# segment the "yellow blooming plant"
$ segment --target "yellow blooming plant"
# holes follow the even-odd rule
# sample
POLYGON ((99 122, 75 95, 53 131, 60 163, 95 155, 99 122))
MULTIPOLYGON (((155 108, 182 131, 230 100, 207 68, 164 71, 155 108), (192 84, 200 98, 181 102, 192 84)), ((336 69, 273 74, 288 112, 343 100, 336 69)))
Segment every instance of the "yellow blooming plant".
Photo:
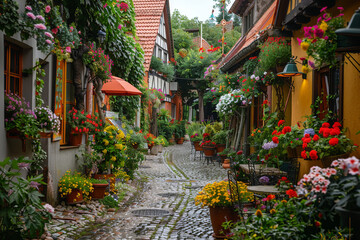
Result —
MULTIPOLYGON (((229 186, 229 181, 221 181, 207 184, 198 194, 195 198, 195 205, 201 205, 202 208, 207 206, 212 207, 218 207, 231 206, 233 203, 232 199, 230 195, 229 186)), ((253 201, 253 193, 247 191, 247 185, 242 182, 238 182, 238 187, 241 200, 245 202, 253 201)))
POLYGON ((85 177, 83 177, 80 173, 76 171, 72 173, 69 169, 61 178, 59 182, 59 191, 61 195, 61 197, 64 197, 72 192, 73 189, 79 189, 82 193, 85 199, 89 197, 89 193, 93 191, 92 182, 91 184, 90 180, 85 177))
POLYGON ((126 157, 124 152, 126 149, 125 141, 126 143, 126 137, 123 131, 115 126, 111 125, 105 127, 103 131, 97 132, 95 134, 95 140, 92 145, 92 148, 102 157, 102 161, 99 162, 97 167, 98 167, 100 173, 103 172, 108 172, 106 170, 120 167, 124 167, 125 161, 125 157, 126 157))

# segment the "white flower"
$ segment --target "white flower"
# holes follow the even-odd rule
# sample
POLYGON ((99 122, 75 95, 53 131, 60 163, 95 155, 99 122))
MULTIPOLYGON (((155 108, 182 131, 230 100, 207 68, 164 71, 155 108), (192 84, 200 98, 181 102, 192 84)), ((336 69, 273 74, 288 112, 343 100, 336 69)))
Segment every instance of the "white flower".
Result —
POLYGON ((255 78, 256 82, 257 81, 260 79, 257 75, 255 78))
POLYGON ((264 72, 264 75, 267 75, 267 72, 264 72))
POLYGON ((50 213, 54 213, 54 209, 51 205, 46 203, 44 206, 44 207, 46 210, 47 211, 50 213))
POLYGON ((250 76, 251 79, 254 79, 255 77, 254 73, 253 75, 250 76))

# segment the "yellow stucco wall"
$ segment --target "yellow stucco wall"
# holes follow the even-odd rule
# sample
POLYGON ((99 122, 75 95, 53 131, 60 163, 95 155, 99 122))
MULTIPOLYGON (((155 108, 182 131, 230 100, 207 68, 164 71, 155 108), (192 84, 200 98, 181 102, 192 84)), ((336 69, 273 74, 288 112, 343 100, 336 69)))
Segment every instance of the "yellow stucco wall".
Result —
MULTIPOLYGON (((360 134, 356 135, 357 132, 360 131, 360 106, 359 102, 360 90, 360 73, 346 60, 347 64, 344 65, 344 75, 343 98, 343 125, 348 129, 347 132, 348 137, 352 139, 356 144, 360 145, 360 134)), ((301 76, 293 77, 295 89, 292 95, 292 107, 291 122, 293 126, 299 121, 303 121, 305 120, 304 116, 311 113, 310 105, 312 104, 312 78, 313 72, 309 72, 307 75, 307 80, 303 80, 301 76)), ((344 16, 347 22, 350 21, 351 17, 356 9, 360 7, 360 1, 348 1, 342 1, 328 11, 330 13, 335 17, 338 13, 337 7, 344 7, 344 16)), ((292 46, 292 55, 298 58, 305 57, 305 53, 298 44, 297 37, 303 38, 303 26, 311 26, 315 24, 318 16, 312 18, 310 23, 302 26, 301 30, 295 31, 293 33, 293 37, 291 42, 292 46)), ((360 61, 360 54, 352 54, 359 63, 360 61)), ((355 154, 358 158, 360 155, 360 149, 355 154)), ((301 64, 297 64, 298 69, 301 70, 301 64)))

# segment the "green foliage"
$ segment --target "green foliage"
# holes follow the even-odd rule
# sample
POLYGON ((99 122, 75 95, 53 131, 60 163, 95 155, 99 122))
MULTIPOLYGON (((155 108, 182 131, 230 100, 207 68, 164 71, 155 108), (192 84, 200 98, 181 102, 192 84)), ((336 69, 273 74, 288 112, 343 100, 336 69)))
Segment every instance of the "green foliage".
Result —
MULTIPOLYGON (((186 49, 190 49, 193 45, 192 36, 190 33, 186 32, 181 29, 174 29, 173 31, 174 49, 175 53, 179 52, 179 50, 183 48, 186 49)), ((173 25, 173 22, 172 23, 173 25)))
POLYGON ((137 170, 139 166, 139 165, 145 158, 143 153, 131 147, 129 147, 125 149, 125 154, 124 171, 128 174, 131 179, 135 178, 134 177, 135 170, 137 170))
POLYGON ((45 184, 43 181, 42 175, 26 178, 22 177, 20 171, 27 168, 33 161, 21 157, 17 159, 6 158, 0 162, 0 238, 7 237, 6 239, 17 239, 34 238, 44 232, 45 223, 48 223, 51 218, 50 213, 45 210, 40 198, 43 196, 36 188, 41 184, 45 184))
POLYGON ((217 132, 212 139, 216 144, 226 144, 226 142, 229 137, 229 131, 223 130, 221 130, 217 132))
POLYGON ((157 123, 158 125, 158 131, 159 135, 163 136, 168 140, 170 140, 171 139, 174 132, 174 125, 171 121, 171 118, 169 112, 165 109, 161 109, 159 114, 158 115, 157 123))
POLYGON ((289 60, 291 56, 291 46, 290 44, 285 38, 281 37, 269 37, 264 43, 259 46, 260 50, 259 57, 260 62, 259 63, 259 70, 260 72, 269 71, 273 69, 278 65, 285 65, 289 60))
POLYGON ((158 72, 163 74, 169 81, 173 80, 175 72, 174 66, 165 62, 164 63, 161 59, 154 56, 152 56, 150 67, 152 69, 158 72))
POLYGON ((105 179, 96 179, 92 178, 88 180, 93 184, 108 184, 108 181, 105 179))
POLYGON ((174 130, 175 138, 179 138, 184 137, 186 133, 185 123, 184 119, 183 121, 179 121, 176 123, 175 124, 174 130))
POLYGON ((114 196, 112 195, 107 195, 109 196, 105 196, 103 199, 99 200, 103 205, 105 205, 106 208, 113 208, 117 209, 119 208, 119 204, 118 200, 115 199, 119 198, 115 195, 114 196))
POLYGON ((20 31, 21 27, 22 21, 20 21, 20 16, 18 12, 19 7, 18 6, 17 2, 13 0, 6 0, 8 1, 3 1, 1 5, 0 6, 0 12, 2 13, 0 16, 0 30, 5 32, 6 35, 11 36, 20 31))
POLYGON ((136 113, 135 109, 139 109, 140 105, 139 100, 139 96, 110 96, 110 105, 112 110, 119 113, 119 117, 125 117, 129 122, 133 122, 135 121, 136 113))
POLYGON ((192 122, 192 123, 188 125, 186 131, 189 136, 193 135, 197 133, 198 133, 201 137, 205 126, 202 123, 198 122, 192 122))

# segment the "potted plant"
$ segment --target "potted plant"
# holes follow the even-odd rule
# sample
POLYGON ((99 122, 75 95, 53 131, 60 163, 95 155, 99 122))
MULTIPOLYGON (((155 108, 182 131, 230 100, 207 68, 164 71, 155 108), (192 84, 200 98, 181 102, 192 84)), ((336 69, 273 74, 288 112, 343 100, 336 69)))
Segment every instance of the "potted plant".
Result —
POLYGON ((223 163, 225 159, 229 157, 229 156, 234 154, 236 152, 231 148, 225 148, 221 153, 220 151, 219 155, 221 159, 221 163, 223 163))
POLYGON ((184 140, 184 137, 186 133, 185 122, 186 121, 178 121, 176 124, 175 131, 174 131, 176 143, 179 144, 183 144, 184 140))
POLYGON ((135 149, 139 149, 137 148, 142 145, 144 143, 145 143, 144 135, 142 133, 138 132, 133 132, 130 136, 129 142, 131 146, 135 149))
MULTIPOLYGON (((204 207, 209 207, 210 212, 210 216, 214 232, 213 236, 216 238, 223 238, 229 231, 224 229, 222 226, 223 222, 230 221, 236 222, 239 218, 237 213, 234 209, 232 199, 229 194, 229 181, 221 181, 219 182, 209 183, 199 192, 195 198, 195 204, 204 207)), ((246 184, 239 182, 237 182, 240 195, 239 198, 243 201, 249 202, 253 200, 253 193, 248 192, 246 184)))
POLYGON ((74 108, 73 108, 68 112, 67 117, 67 122, 71 128, 70 136, 69 137, 70 145, 74 146, 78 146, 81 145, 82 141, 82 134, 85 133, 89 133, 91 126, 87 120, 92 116, 83 110, 81 111, 74 108))
POLYGON ((160 144, 160 139, 156 138, 154 138, 152 142, 153 142, 153 145, 150 149, 150 154, 153 155, 157 155, 159 151, 158 152, 160 144))
MULTIPOLYGON (((331 163, 334 159, 343 158, 347 157, 353 151, 357 148, 352 142, 349 138, 347 138, 343 130, 339 129, 342 127, 340 123, 336 121, 331 127, 329 123, 325 122, 319 130, 312 136, 309 134, 305 134, 305 136, 301 139, 303 144, 303 151, 301 152, 301 156, 304 160, 300 163, 300 168, 302 163, 302 162, 306 161, 311 160, 312 164, 310 164, 308 168, 314 165, 325 167, 329 167, 331 163)), ((305 173, 310 169, 305 169, 305 173)))
POLYGON ((106 189, 109 185, 108 181, 104 179, 96 179, 92 178, 94 179, 90 179, 91 185, 92 183, 93 190, 90 194, 91 198, 94 199, 102 199, 104 198, 106 189))
POLYGON ((216 143, 216 147, 217 153, 221 153, 226 147, 226 143, 227 139, 229 136, 229 131, 223 130, 218 131, 220 132, 215 133, 214 137, 211 139, 216 143))
POLYGON ((26 138, 30 139, 39 138, 39 131, 38 124, 35 113, 29 108, 29 104, 24 98, 20 98, 18 95, 10 93, 5 95, 5 118, 4 120, 5 124, 5 128, 9 137, 19 137, 24 139, 26 138))
POLYGON ((264 72, 272 70, 276 68, 276 72, 281 72, 289 60, 291 56, 291 44, 283 37, 268 37, 266 41, 258 47, 261 49, 259 56, 259 71, 264 72))
POLYGON ((40 136, 43 137, 50 137, 52 133, 57 132, 59 132, 60 128, 60 122, 59 117, 52 112, 48 107, 37 107, 33 110, 37 118, 38 126, 40 130, 40 136))
POLYGON ((159 136, 157 139, 159 143, 158 148, 158 152, 162 153, 163 149, 164 146, 168 145, 168 143, 165 137, 163 136, 159 136))
POLYGON ((214 133, 214 131, 213 127, 209 124, 205 127, 205 133, 202 134, 203 138, 201 143, 200 146, 202 148, 205 155, 206 156, 211 156, 215 155, 216 149, 216 143, 211 140, 212 137, 214 133))
POLYGON ((65 197, 66 199, 67 204, 74 204, 83 202, 83 199, 88 197, 90 193, 93 189, 91 182, 85 177, 84 177, 78 172, 71 173, 71 171, 69 170, 60 178, 58 188, 59 186, 59 191, 61 195, 61 197, 65 197))
POLYGON ((193 142, 195 150, 198 151, 202 151, 202 149, 200 145, 200 143, 202 140, 202 135, 198 133, 194 133, 194 134, 190 136, 190 141, 193 142))
POLYGON ((149 149, 151 149, 154 145, 155 147, 155 143, 154 141, 156 138, 156 136, 150 133, 147 133, 144 137, 144 138, 146 141, 149 149))

